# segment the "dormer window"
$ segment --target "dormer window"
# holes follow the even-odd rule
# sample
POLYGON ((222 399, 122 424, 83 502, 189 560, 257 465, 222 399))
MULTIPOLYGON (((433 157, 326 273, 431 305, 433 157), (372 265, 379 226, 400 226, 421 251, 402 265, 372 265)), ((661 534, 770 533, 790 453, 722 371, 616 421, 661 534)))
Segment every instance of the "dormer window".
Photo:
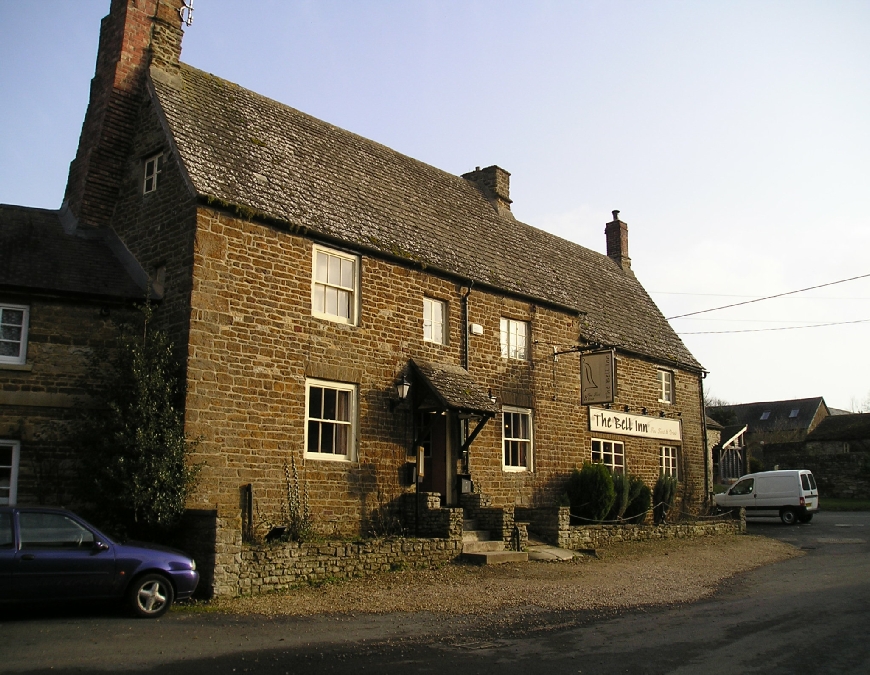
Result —
POLYGON ((163 162, 163 153, 158 153, 145 161, 144 169, 143 188, 143 194, 148 194, 156 191, 158 183, 158 178, 159 174, 162 170, 163 162))

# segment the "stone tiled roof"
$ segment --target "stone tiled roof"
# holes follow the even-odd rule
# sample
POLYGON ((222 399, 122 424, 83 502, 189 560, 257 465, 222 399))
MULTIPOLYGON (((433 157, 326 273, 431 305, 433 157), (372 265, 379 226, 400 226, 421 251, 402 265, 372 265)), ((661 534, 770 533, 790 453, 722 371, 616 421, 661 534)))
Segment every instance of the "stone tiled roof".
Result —
POLYGON ((768 432, 809 431, 817 412, 821 406, 825 406, 824 400, 821 396, 813 398, 766 402, 760 402, 711 407, 707 409, 709 414, 718 417, 731 417, 736 423, 748 425, 750 433, 768 432), (765 420, 760 419, 765 412, 770 413, 765 420), (795 417, 790 417, 793 410, 799 411, 795 417))
POLYGON ((152 69, 150 83, 195 190, 202 197, 226 204, 356 246, 403 258, 489 287, 585 312, 582 337, 695 369, 701 368, 632 273, 605 256, 500 214, 474 184, 206 73, 182 64, 178 75, 152 69))
POLYGON ((143 299, 146 285, 141 283, 144 271, 129 269, 131 261, 122 262, 116 249, 120 243, 111 231, 79 231, 73 234, 65 232, 58 211, 7 205, 0 205, 0 288, 17 290, 136 299, 143 299), (139 282, 134 278, 138 272, 139 282))
POLYGON ((708 416, 706 418, 706 424, 707 428, 714 430, 721 431, 725 428, 719 422, 708 416))
POLYGON ((857 413, 853 414, 830 416, 823 419, 807 437, 807 441, 870 440, 870 413, 857 413))
POLYGON ((444 407, 449 409, 470 412, 498 413, 499 408, 481 388, 464 368, 455 365, 434 363, 414 358, 411 362, 426 382, 432 393, 436 395, 444 407))

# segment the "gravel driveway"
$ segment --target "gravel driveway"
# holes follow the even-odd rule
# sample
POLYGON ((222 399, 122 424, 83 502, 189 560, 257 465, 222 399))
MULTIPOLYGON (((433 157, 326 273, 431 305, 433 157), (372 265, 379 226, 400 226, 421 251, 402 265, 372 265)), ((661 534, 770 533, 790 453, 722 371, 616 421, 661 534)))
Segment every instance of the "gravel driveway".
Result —
POLYGON ((363 578, 314 586, 304 586, 285 592, 254 597, 216 600, 209 604, 213 611, 270 616, 305 616, 323 614, 353 614, 405 612, 423 612, 482 615, 505 610, 552 611, 621 608, 668 603, 689 603, 711 595, 722 581, 738 573, 803 554, 800 550, 788 544, 763 537, 747 535, 731 535, 704 538, 620 544, 563 562, 533 562, 483 567, 452 563, 435 570, 386 572, 363 578))

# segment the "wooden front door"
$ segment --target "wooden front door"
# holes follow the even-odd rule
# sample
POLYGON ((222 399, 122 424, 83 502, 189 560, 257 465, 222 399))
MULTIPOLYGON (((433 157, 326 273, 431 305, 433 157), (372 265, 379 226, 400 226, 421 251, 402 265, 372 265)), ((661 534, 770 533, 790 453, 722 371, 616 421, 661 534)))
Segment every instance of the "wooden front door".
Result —
POLYGON ((424 492, 435 492, 442 494, 442 504, 446 504, 449 497, 447 487, 447 415, 439 412, 428 412, 420 412, 420 432, 421 444, 424 449, 424 476, 419 489, 424 492))

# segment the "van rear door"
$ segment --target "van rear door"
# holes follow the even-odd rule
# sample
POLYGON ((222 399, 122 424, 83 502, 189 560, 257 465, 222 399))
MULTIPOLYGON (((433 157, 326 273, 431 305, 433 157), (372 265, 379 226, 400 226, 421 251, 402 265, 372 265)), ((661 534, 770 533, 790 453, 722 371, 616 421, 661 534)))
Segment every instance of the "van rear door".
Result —
POLYGON ((814 477, 811 472, 802 472, 800 475, 801 491, 807 511, 814 511, 819 509, 819 499, 817 486, 814 477))

